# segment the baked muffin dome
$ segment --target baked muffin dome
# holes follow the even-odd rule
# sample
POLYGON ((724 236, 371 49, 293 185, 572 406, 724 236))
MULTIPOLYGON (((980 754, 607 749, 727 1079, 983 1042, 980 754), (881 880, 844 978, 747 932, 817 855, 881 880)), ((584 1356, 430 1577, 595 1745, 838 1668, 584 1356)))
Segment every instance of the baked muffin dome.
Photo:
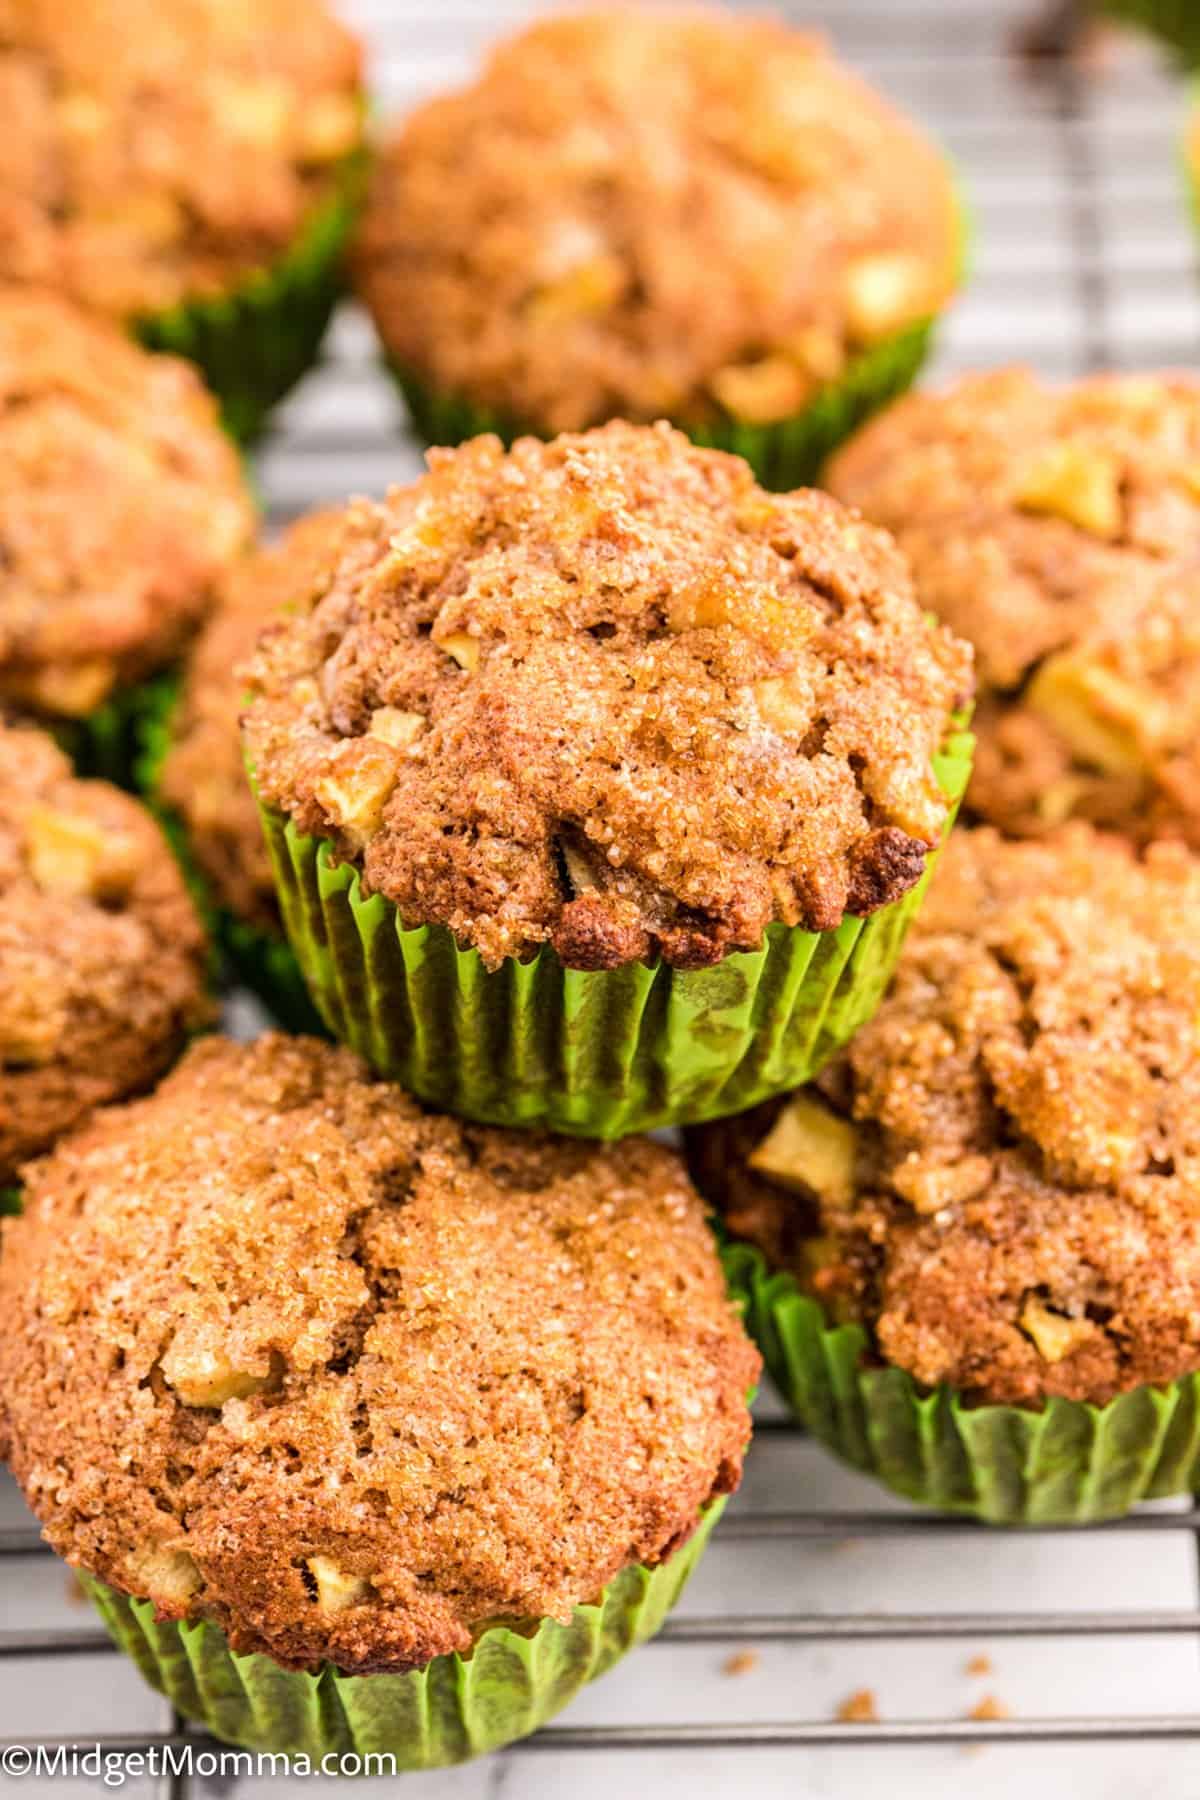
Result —
POLYGON ((975 722, 979 741, 968 805, 1010 834, 1035 835, 1077 815, 1139 839, 1178 834, 1200 848, 1200 383, 1187 376, 1104 375, 1052 390, 1025 371, 1009 370, 962 380, 943 393, 913 395, 869 426, 836 458, 827 477, 833 492, 894 532, 910 558, 921 597, 975 646, 982 694, 975 722))
POLYGON ((51 295, 0 288, 0 538, 5 552, 0 571, 0 705, 54 719, 83 719, 116 693, 170 662, 209 607, 214 582, 251 538, 254 514, 236 452, 219 428, 214 405, 191 368, 173 358, 149 355, 51 295))
POLYGON ((234 564, 219 587, 214 612, 190 650, 180 696, 170 721, 169 742, 156 783, 156 794, 182 822, 189 850, 221 906, 248 924, 277 933, 280 924, 270 863, 243 758, 239 721, 244 692, 242 665, 253 655, 262 628, 288 610, 305 611, 326 581, 336 543, 341 537, 341 514, 333 511, 310 515, 293 525, 277 543, 263 547, 234 564))
POLYGON ((43 733, 0 726, 0 1185, 12 1184, 23 1161, 45 1150, 96 1105, 139 1092, 152 1084, 179 1054, 189 1033, 208 1021, 205 938, 170 850, 145 808, 107 783, 75 780, 65 757, 43 733))
POLYGON ((163 312, 184 301, 227 292, 287 251, 332 183, 332 171, 360 138, 359 53, 354 39, 320 0, 105 0, 103 7, 74 5, 73 0, 6 0, 0 62, 0 98, 9 127, 0 146, 0 278, 45 284, 119 320, 163 312))
POLYGON ((1041 844, 1008 842, 989 829, 954 834, 908 942, 893 989, 875 1019, 812 1089, 692 1135, 693 1166, 735 1234, 760 1246, 772 1266, 790 1270, 833 1319, 862 1322, 879 1356, 929 1387, 945 1382, 971 1402, 1037 1405, 1054 1395, 1098 1404, 1144 1384, 1165 1384, 1200 1368, 1200 1059, 1195 1030, 1200 1008, 1200 866, 1179 844, 1154 844, 1143 855, 1076 822, 1041 844))
POLYGON ((492 965, 548 941, 569 968, 613 969, 657 951, 673 967, 701 967, 759 942, 772 919, 821 931, 895 900, 917 883, 949 815, 931 763, 972 680, 967 649, 924 617, 893 543, 819 493, 765 494, 739 459, 696 448, 671 428, 616 425, 546 444, 525 438, 507 455, 493 437, 430 455, 430 473, 410 488, 348 510, 342 554, 312 609, 268 630, 252 665, 244 734, 263 800, 362 868, 367 889, 387 896, 407 924, 441 923, 492 965))
POLYGON ((151 1599, 165 1616, 213 1620, 236 1650, 265 1651, 285 1666, 398 1671, 469 1646, 485 1622, 568 1616, 630 1563, 658 1563, 692 1532, 707 1501, 736 1487, 750 1427, 745 1397, 759 1367, 729 1298, 701 1204, 675 1155, 642 1139, 606 1149, 481 1129, 425 1113, 393 1085, 371 1081, 352 1054, 304 1039, 268 1035, 251 1046, 203 1040, 149 1100, 105 1111, 33 1171, 25 1216, 5 1228, 0 1290, 6 1327, 0 1347, 0 1444, 56 1550, 117 1588, 151 1599))
POLYGON ((952 180, 942 159, 914 128, 829 56, 819 41, 775 22, 701 10, 659 11, 625 8, 547 19, 496 50, 474 85, 421 107, 382 148, 356 258, 360 288, 391 358, 422 382, 541 434, 582 429, 615 417, 697 424, 718 415, 763 425, 799 413, 819 387, 838 379, 849 356, 939 311, 956 283, 960 229, 952 180))

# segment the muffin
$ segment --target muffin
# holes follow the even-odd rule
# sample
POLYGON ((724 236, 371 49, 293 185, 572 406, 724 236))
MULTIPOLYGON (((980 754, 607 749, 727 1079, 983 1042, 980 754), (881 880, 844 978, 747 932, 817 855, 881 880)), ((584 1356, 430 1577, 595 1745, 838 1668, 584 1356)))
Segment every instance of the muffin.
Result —
POLYGON ((357 282, 420 431, 430 442, 456 442, 481 430, 549 436, 623 417, 639 423, 669 417, 699 440, 744 454, 767 485, 788 488, 813 479, 824 454, 865 416, 909 385, 926 354, 931 324, 957 286, 963 233, 952 175, 943 159, 913 126, 829 56, 821 41, 773 21, 702 10, 613 10, 543 20, 497 50, 473 86, 420 107, 381 149, 356 250, 357 282))
POLYGON ((895 534, 910 558, 921 597, 975 646, 980 688, 977 756, 967 803, 971 813, 1013 835, 1035 836, 1077 816, 1136 839, 1178 836, 1200 849, 1200 383, 1187 376, 1108 375, 1053 390, 1020 369, 964 378, 941 394, 912 395, 863 431, 831 464, 831 491, 895 534))
POLYGON ((239 721, 243 692, 241 667, 254 651, 261 629, 286 609, 302 607, 320 590, 341 525, 340 513, 316 513, 296 523, 278 542, 240 560, 222 583, 215 611, 193 646, 179 690, 163 693, 161 709, 145 729, 140 781, 183 863, 233 975, 256 991, 281 1023, 297 1031, 320 1031, 322 1027, 282 929, 271 866, 242 754, 239 721))
POLYGON ((814 1434, 909 1498, 999 1522, 1063 1523, 1117 1516, 1141 1498, 1195 1490, 1200 1477, 1200 1171, 1195 1122, 1200 1106, 1200 864, 1178 842, 1134 847, 1075 822, 1041 843, 1007 841, 988 828, 954 835, 885 1004, 840 1061, 802 1092, 691 1136, 692 1168, 736 1240, 730 1269, 753 1290, 748 1320, 779 1386, 814 1434))
POLYGON ((0 727, 0 1190, 15 1186, 21 1164, 51 1147, 96 1105, 138 1093, 152 1085, 177 1057, 190 1033, 209 1022, 205 937, 169 848, 142 805, 104 782, 76 780, 63 753, 40 731, 0 727))
POLYGON ((82 8, 67 0, 14 0, 7 8, 0 57, 0 97, 10 124, 0 154, 0 278, 53 288, 131 329, 150 347, 186 354, 201 367, 232 429, 245 436, 313 361, 338 291, 340 259, 359 188, 363 109, 357 44, 320 0, 117 0, 82 8))
POLYGON ((347 509, 344 542, 306 608, 267 630, 249 667, 244 731, 289 933, 317 1004, 332 1032, 423 1099, 470 1118, 609 1136, 737 1109, 808 1076, 874 1009, 965 776, 969 751, 953 721, 971 686, 969 651, 923 614, 893 543, 819 493, 765 494, 740 459, 695 447, 671 428, 613 424, 589 434, 519 442, 507 455, 493 437, 431 454, 429 472, 413 486, 347 509))
POLYGON ((730 1301, 701 1203, 675 1154, 643 1140, 609 1149, 475 1128, 427 1113, 340 1048, 271 1034, 250 1046, 204 1040, 150 1099, 104 1112, 32 1170, 25 1216, 3 1227, 0 1445, 53 1547, 84 1573, 115 1636, 180 1710, 235 1744, 312 1757, 366 1749, 393 1754, 402 1769, 456 1761, 528 1733, 663 1619, 740 1473, 759 1362, 730 1301))
POLYGON ((250 539, 255 515, 236 452, 218 426, 215 407, 193 370, 173 358, 152 356, 54 296, 0 287, 0 664, 0 711, 30 715, 55 730, 88 772, 127 776, 134 723, 147 698, 145 683, 175 660, 210 605, 214 582, 250 539))

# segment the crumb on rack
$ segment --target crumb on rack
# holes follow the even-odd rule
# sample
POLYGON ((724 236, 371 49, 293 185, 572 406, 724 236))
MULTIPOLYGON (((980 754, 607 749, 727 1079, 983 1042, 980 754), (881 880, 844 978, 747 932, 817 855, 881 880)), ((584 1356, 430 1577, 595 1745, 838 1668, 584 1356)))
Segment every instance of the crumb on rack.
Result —
POLYGON ((839 1721, 847 1723, 876 1723, 880 1720, 874 1691, 868 1688, 863 1688, 855 1691, 840 1702, 836 1710, 836 1716, 839 1721))
POLYGON ((757 1670, 761 1662, 760 1653, 752 1649, 745 1649, 731 1654, 722 1665, 722 1673, 729 1677, 738 1677, 750 1674, 757 1670))
POLYGON ((995 1695, 989 1694, 981 1698, 970 1710, 968 1717, 973 1720, 984 1721, 1005 1719, 1011 1717, 1011 1709, 995 1695))
POLYGON ((983 1676, 991 1674, 994 1669, 994 1664, 988 1654, 980 1653, 970 1658, 965 1666, 965 1673, 970 1676, 983 1676))

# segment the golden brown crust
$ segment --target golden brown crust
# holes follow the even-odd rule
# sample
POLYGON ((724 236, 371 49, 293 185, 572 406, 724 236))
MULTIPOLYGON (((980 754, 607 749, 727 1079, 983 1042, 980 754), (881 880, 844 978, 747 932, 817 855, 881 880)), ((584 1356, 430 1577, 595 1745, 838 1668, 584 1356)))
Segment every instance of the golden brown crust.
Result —
POLYGON ((161 312, 181 302, 227 291, 286 252, 332 185, 332 168, 355 147, 361 135, 358 47, 321 0, 108 0, 100 7, 71 0, 0 0, 0 102, 8 127, 0 144, 0 278, 50 286, 115 319, 161 312))
POLYGON ((263 797, 362 867, 368 887, 391 898, 407 923, 444 923, 493 965, 547 941, 571 967, 610 968, 658 950, 675 967, 697 967, 758 944, 773 918, 819 930, 838 925, 851 902, 871 910, 911 888, 947 818, 931 762, 971 681, 967 650, 924 618, 892 543, 820 494, 766 495, 740 459, 697 449, 671 428, 615 424, 583 436, 520 441, 507 456, 491 437, 430 455, 430 472, 414 487, 348 510, 343 558, 311 613, 266 633, 252 665, 245 737, 263 797))
POLYGON ((215 406, 191 367, 173 358, 148 355, 106 325, 91 320, 52 296, 0 288, 0 662, 0 704, 46 716, 84 717, 102 704, 119 684, 139 679, 171 660, 208 607, 213 582, 250 539, 254 511, 235 450, 218 426, 215 406))
POLYGON ((202 931, 170 850, 144 807, 105 783, 74 780, 67 759, 43 733, 0 727, 0 1186, 15 1181, 20 1163, 48 1148, 94 1106, 140 1092, 152 1084, 179 1054, 190 1031, 209 1021, 211 1010, 205 990, 206 949, 202 931))
POLYGON ((817 40, 774 22, 697 9, 663 13, 628 8, 544 20, 494 52, 479 81, 416 111, 385 146, 377 165, 357 257, 360 287, 390 353, 427 382, 545 433, 582 429, 616 416, 647 422, 665 414, 689 422, 729 415, 759 423, 797 413, 857 350, 939 310, 956 284, 959 225, 946 163, 911 125, 832 59, 817 40))
POLYGON ((973 811, 1008 834, 1025 837, 1042 835, 1068 816, 1085 819, 1142 843, 1175 836, 1200 851, 1200 559, 1129 573, 1097 590, 1091 623, 1055 667, 1074 677, 1088 708, 1082 728, 1069 711, 1061 724, 1054 717, 1055 694, 1035 679, 1018 695, 986 697, 976 717, 978 748, 969 799, 973 811), (1091 755, 1086 754, 1096 724, 1102 733, 1091 755))
POLYGON ((276 543, 247 556, 230 570, 218 593, 216 610, 192 646, 179 701, 170 723, 171 741, 158 778, 161 797, 183 821, 191 850, 220 904, 241 920, 267 930, 280 929, 275 886, 255 802, 245 772, 239 725, 244 689, 242 666, 253 654, 262 628, 284 612, 307 611, 324 582, 341 527, 341 513, 326 511, 301 519, 276 543))
POLYGON ((1012 843, 985 829, 952 839, 885 1006, 817 1087, 834 1114, 854 1122, 850 1193, 789 1192, 746 1162, 780 1114, 783 1102, 692 1134, 692 1165, 703 1188, 719 1200, 732 1230, 799 1275, 834 1317, 866 1323, 882 1356, 928 1386, 947 1381, 974 1401, 1037 1404, 1053 1394, 1098 1404, 1145 1383, 1164 1383, 1200 1368, 1200 1170, 1195 1123, 1200 1105, 1200 865, 1177 844, 1152 845, 1141 861, 1126 844, 1078 824, 1039 844, 1012 843))
POLYGON ((984 698, 976 723, 979 746, 968 803, 977 815, 1009 832, 1037 836, 1069 817, 1082 817, 1140 840, 1177 835, 1200 848, 1200 632, 1200 383, 1187 376, 1098 376, 1055 391, 1021 370, 965 378, 943 393, 912 395, 868 427, 835 459, 827 478, 832 491, 896 534, 911 559, 921 597, 975 646, 984 698))
POLYGON ((5 1227, 0 1275, 0 1444, 57 1551, 121 1589, 154 1598, 164 1615, 215 1620, 237 1651, 264 1651, 288 1666, 402 1670, 469 1645, 487 1621, 566 1618, 630 1563, 658 1563, 692 1532, 709 1498, 736 1488, 750 1427, 746 1396, 759 1367, 729 1299, 702 1207, 675 1155, 642 1139, 607 1148, 480 1128, 424 1113, 394 1086, 373 1081, 351 1053, 309 1040, 268 1035, 250 1047, 205 1039, 151 1099, 103 1113, 32 1172, 25 1216, 5 1227))

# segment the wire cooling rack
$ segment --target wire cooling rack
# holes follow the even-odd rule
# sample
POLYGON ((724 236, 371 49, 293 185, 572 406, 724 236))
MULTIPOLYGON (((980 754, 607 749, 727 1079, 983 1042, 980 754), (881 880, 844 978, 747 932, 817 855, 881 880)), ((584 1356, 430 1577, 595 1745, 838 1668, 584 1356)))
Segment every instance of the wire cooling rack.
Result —
MULTIPOLYGON (((530 1742, 466 1769, 410 1779, 406 1792, 457 1797, 609 1795, 616 1781, 634 1797, 685 1784, 689 1794, 867 1795, 885 1779, 893 1796, 1009 1795, 1020 1782, 1031 1799, 1087 1790, 1092 1799, 1200 1795, 1200 1510, 1187 1504, 1150 1508, 1114 1526, 1061 1533, 990 1533, 966 1522, 911 1513, 840 1469, 779 1415, 766 1400, 745 1482, 683 1604, 656 1642, 625 1662, 530 1742), (875 1723, 838 1716, 859 1689, 855 1712, 877 1711, 875 1723), (968 1763, 963 1747, 994 1747, 968 1763)), ((935 373, 1022 359, 1059 378, 1105 366, 1195 365, 1200 344, 1200 290, 1177 150, 1185 96, 1149 47, 1123 40, 1091 61, 1028 66, 1013 51, 1034 0, 831 0, 786 8, 795 18, 827 27, 845 55, 936 133, 961 166, 977 225, 971 290, 943 330, 935 373)), ((0 1480, 0 1742, 99 1745, 109 1752, 198 1742, 114 1652, 43 1547, 12 1486, 0 1480)), ((323 363, 288 406, 258 458, 259 482, 274 524, 352 491, 377 493, 418 466, 399 405, 377 369, 366 323, 349 308, 336 322, 323 363)), ((385 116, 464 74, 489 38, 534 8, 476 0, 347 0, 346 10, 370 39, 380 110, 385 116)), ((185 1800, 232 1785, 173 1775, 127 1791, 185 1800)), ((287 1779, 238 1781, 238 1794, 291 1792, 287 1779)), ((75 1783, 45 1780, 42 1789, 63 1796, 75 1783)))

